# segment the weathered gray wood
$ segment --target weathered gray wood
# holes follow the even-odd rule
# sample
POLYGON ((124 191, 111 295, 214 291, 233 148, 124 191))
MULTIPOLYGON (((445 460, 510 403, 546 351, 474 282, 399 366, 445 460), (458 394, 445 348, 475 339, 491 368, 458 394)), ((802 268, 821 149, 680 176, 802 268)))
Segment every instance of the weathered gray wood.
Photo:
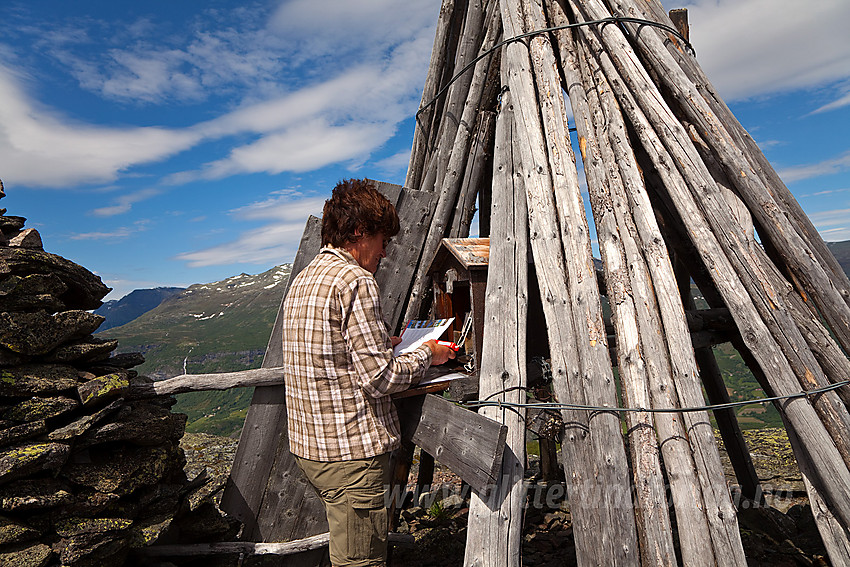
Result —
POLYGON ((416 398, 410 398, 405 401, 405 412, 401 417, 402 437, 412 441, 458 475, 475 490, 486 494, 497 482, 505 446, 507 427, 497 422, 456 405, 440 396, 429 394, 416 398))
POLYGON ((449 238, 464 238, 470 235, 470 226, 476 212, 475 207, 477 196, 481 187, 489 183, 492 175, 493 146, 496 118, 496 113, 491 111, 483 111, 479 113, 477 130, 463 178, 457 207, 454 213, 451 229, 449 233, 449 238))
MULTIPOLYGON (((256 388, 242 431, 233 465, 222 497, 221 508, 243 523, 243 539, 250 541, 262 541, 263 535, 257 522, 266 485, 274 464, 272 457, 276 454, 278 445, 288 443, 285 427, 286 415, 284 386, 268 386, 256 388)), ((290 277, 283 294, 284 298, 291 281, 309 262, 320 249, 320 219, 311 216, 307 222, 298 252, 293 262, 290 277)), ((282 328, 281 309, 275 322, 263 362, 263 368, 278 367, 282 364, 282 328)), ((317 496, 310 500, 308 510, 323 516, 323 508, 317 496)))
POLYGON ((850 565, 850 540, 846 529, 830 509, 829 505, 820 494, 818 486, 819 482, 817 470, 813 468, 798 438, 792 428, 788 428, 788 437, 804 482, 815 522, 832 564, 837 565, 850 565))
MULTIPOLYGON (((521 163, 512 151, 514 116, 510 94, 505 92, 496 128, 497 136, 493 174, 493 193, 492 228, 484 322, 484 335, 480 358, 479 398, 516 403, 525 402, 526 368, 527 269, 527 213, 521 163)), ((487 495, 475 493, 471 497, 464 565, 471 567, 521 565, 522 524, 525 489, 523 482, 525 458, 525 412, 485 406, 480 413, 507 426, 507 443, 497 484, 487 495)))
MULTIPOLYGON (((683 405, 677 389, 673 387, 674 377, 653 278, 659 266, 669 265, 658 229, 654 224, 643 182, 625 131, 625 125, 607 83, 585 50, 580 49, 582 68, 592 75, 587 82, 596 82, 595 94, 604 117, 597 124, 597 128, 607 129, 612 153, 604 159, 612 179, 620 177, 622 184, 612 183, 611 193, 618 225, 624 227, 622 242, 628 259, 629 275, 634 297, 641 299, 635 303, 643 356, 652 408, 675 408, 683 405)), ((676 472, 667 477, 680 526, 689 526, 678 534, 683 560, 690 565, 714 564, 717 553, 706 535, 710 534, 707 499, 700 482, 699 472, 683 416, 671 413, 655 414, 661 452, 667 470, 676 472)), ((594 97, 594 90, 589 90, 589 96, 594 97)))
MULTIPOLYGON (((473 140, 473 128, 476 123, 492 57, 492 55, 478 61, 470 72, 471 76, 459 121, 454 131, 455 135, 451 142, 451 150, 443 170, 438 171, 435 186, 438 196, 426 238, 421 251, 420 264, 415 276, 405 316, 406 319, 416 318, 419 313, 423 296, 429 285, 427 271, 441 240, 447 235, 452 219, 452 212, 457 208, 459 192, 473 140)), ((487 24, 481 51, 491 48, 501 37, 501 22, 497 10, 491 9, 487 14, 487 24)))
MULTIPOLYGON (((613 150, 608 140, 606 122, 588 69, 579 65, 577 50, 569 30, 563 30, 557 34, 560 49, 561 63, 576 124, 578 139, 591 202, 616 336, 617 358, 625 405, 632 407, 652 407, 648 384, 646 355, 650 353, 661 354, 659 349, 652 350, 650 345, 641 346, 641 332, 650 333, 647 321, 640 327, 635 297, 647 302, 652 293, 645 266, 628 226, 618 225, 615 209, 622 214, 628 210, 613 150), (629 268, 640 271, 638 287, 633 287, 629 273, 629 268), (617 184, 619 192, 612 187, 617 184)), ((637 512, 637 528, 640 541, 642 565, 675 565, 676 557, 657 440, 652 414, 628 413, 626 419, 628 427, 637 512)), ((549 14, 553 25, 564 25, 566 17, 558 4, 548 3, 549 14)), ((682 538, 683 558, 691 555, 687 537, 682 538)), ((687 515, 681 520, 693 527, 687 515)), ((684 473, 692 471, 692 465, 684 473)))
MULTIPOLYGON (((618 51, 616 68, 601 47, 594 47, 594 52, 599 58, 624 110, 641 138, 676 207, 700 253, 701 257, 716 278, 715 282, 735 317, 742 334, 778 393, 789 395, 800 388, 786 357, 793 354, 780 348, 753 302, 763 303, 762 271, 746 264, 751 248, 737 241, 739 237, 733 227, 719 226, 713 229, 706 221, 718 222, 731 216, 712 209, 704 214, 706 205, 721 206, 709 193, 710 175, 692 173, 688 168, 700 166, 689 155, 673 160, 665 151, 685 151, 690 142, 671 112, 662 108, 658 103, 662 98, 644 72, 635 63, 636 58, 626 44, 612 45, 610 51, 618 51), (668 134, 669 130, 678 131, 666 148, 644 114, 644 106, 658 113, 660 133, 668 134), (694 183, 694 193, 700 195, 699 208, 692 198, 688 183, 694 183), (760 290, 754 295, 747 293, 743 284, 751 284, 760 290), (682 180, 678 166, 689 172, 689 181, 682 180), (625 85, 619 69, 628 74, 629 88, 625 85), (639 97, 643 104, 639 107, 633 97, 639 97), (721 249, 721 244, 729 250, 728 254, 721 249)), ((827 431, 807 401, 799 405, 795 400, 785 404, 784 410, 821 471, 829 478, 826 491, 840 516, 846 520, 850 511, 850 475, 827 431)), ((609 30, 616 33, 612 26, 607 26, 601 31, 606 38, 609 30)), ((613 42, 626 42, 621 35, 610 38, 613 42)), ((595 39, 594 34, 585 34, 591 40, 595 39)))
MULTIPOLYGON (((438 18, 431 57, 419 108, 422 110, 417 119, 405 183, 405 187, 418 189, 421 182, 428 153, 428 144, 436 108, 440 108, 437 104, 423 110, 424 105, 430 103, 439 90, 447 63, 446 58, 450 51, 448 43, 452 40, 452 19, 460 17, 455 11, 456 0, 443 0, 438 18)), ((459 38, 454 37, 455 41, 459 38)))
POLYGON ((279 367, 253 369, 235 372, 192 375, 182 375, 167 379, 150 383, 142 383, 132 384, 130 396, 134 398, 151 397, 189 392, 217 390, 225 390, 240 387, 276 386, 284 383, 284 376, 283 369, 279 367))
POLYGON ((380 288, 384 316, 392 335, 400 331, 406 302, 409 297, 413 275, 417 267, 423 243, 430 221, 430 213, 435 194, 431 192, 405 189, 400 196, 397 208, 401 227, 401 231, 388 246, 386 258, 382 259, 375 276, 380 288))
MULTIPOLYGON (((758 221, 764 238, 769 240, 785 261, 785 268, 796 278, 813 301, 845 350, 850 352, 850 306, 845 301, 827 269, 812 259, 816 256, 809 241, 803 238, 785 214, 778 201, 745 157, 726 127, 699 92, 696 86, 669 53, 657 33, 640 33, 632 25, 628 26, 642 55, 652 62, 665 89, 677 103, 677 108, 702 132, 741 198, 747 203, 752 214, 758 221)), ((620 14, 643 14, 632 0, 609 0, 620 14)), ((613 37, 611 33, 605 32, 604 36, 613 37)))
MULTIPOLYGON (((733 408, 713 410, 715 419, 743 496, 759 504, 763 503, 762 492, 758 476, 733 408)), ((694 344, 694 351, 700 374, 709 403, 713 405, 727 404, 731 401, 714 353, 712 349, 694 344)), ((676 269, 683 301, 688 309, 695 309, 695 304, 691 291, 691 278, 684 261, 678 257, 676 269)))
MULTIPOLYGON (((722 121, 753 168, 761 177, 765 184, 773 193, 782 211, 795 225, 800 234, 810 245, 818 262, 829 269, 832 282, 850 306, 850 283, 845 272, 827 247, 817 230, 767 159, 757 144, 740 123, 725 103, 704 73, 697 61, 680 43, 678 39, 671 35, 665 35, 664 40, 670 54, 691 79, 705 100, 722 121)), ((641 16, 666 24, 670 24, 664 9, 657 0, 649 0, 640 5, 648 12, 641 16)), ((648 28, 643 31, 649 32, 648 28)))
MULTIPOLYGON (((587 343, 592 339, 607 353, 603 324, 597 337, 587 337, 587 328, 578 336, 578 314, 573 312, 573 298, 567 285, 564 252, 566 245, 559 233, 547 144, 539 111, 549 100, 538 103, 537 90, 547 93, 542 84, 536 90, 528 48, 515 42, 506 46, 503 55, 508 64, 504 83, 509 86, 515 106, 518 140, 517 146, 526 172, 525 185, 529 210, 530 239, 547 325, 555 390, 558 399, 581 403, 590 403, 607 397, 613 386, 589 374, 580 360, 578 343, 587 343)), ((618 418, 608 415, 574 411, 563 411, 565 430, 562 439, 562 453, 570 499, 579 565, 636 565, 640 559, 629 490, 628 472, 620 464, 626 462, 618 418)), ((504 0, 501 4, 505 37, 513 37, 524 31, 524 15, 521 5, 513 0, 504 0)), ((548 95, 561 96, 560 83, 556 78, 548 95)), ((603 402, 614 405, 615 395, 603 402)), ((591 261, 582 255, 577 261, 591 261)), ((556 142, 565 145, 567 137, 556 142)))
MULTIPOLYGON (((329 533, 325 532, 317 535, 294 541, 284 542, 257 543, 249 542, 223 542, 192 544, 179 544, 155 545, 134 550, 133 555, 140 557, 183 557, 217 555, 242 554, 246 556, 253 555, 268 555, 287 556, 324 547, 329 544, 329 533)), ((389 532, 388 537, 388 542, 393 545, 408 546, 414 543, 415 539, 412 535, 389 532)))

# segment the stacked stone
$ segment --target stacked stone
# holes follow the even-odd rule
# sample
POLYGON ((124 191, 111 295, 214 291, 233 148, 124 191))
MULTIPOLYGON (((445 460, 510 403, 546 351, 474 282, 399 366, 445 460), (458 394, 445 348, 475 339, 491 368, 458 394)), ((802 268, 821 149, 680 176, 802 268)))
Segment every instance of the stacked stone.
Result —
POLYGON ((25 218, 6 215, 0 208, 0 565, 48 565, 99 566, 124 564, 130 549, 166 539, 208 540, 233 528, 199 500, 205 489, 200 482, 188 483, 183 471, 184 455, 178 444, 184 430, 186 415, 171 413, 174 398, 129 399, 131 383, 147 380, 131 368, 145 361, 139 353, 111 355, 118 343, 91 336, 104 319, 88 311, 97 308, 110 289, 95 275, 79 265, 44 251, 38 231, 24 228, 25 218), (205 517, 205 523, 187 519, 192 512, 205 517), (198 534, 199 524, 211 528, 198 534))

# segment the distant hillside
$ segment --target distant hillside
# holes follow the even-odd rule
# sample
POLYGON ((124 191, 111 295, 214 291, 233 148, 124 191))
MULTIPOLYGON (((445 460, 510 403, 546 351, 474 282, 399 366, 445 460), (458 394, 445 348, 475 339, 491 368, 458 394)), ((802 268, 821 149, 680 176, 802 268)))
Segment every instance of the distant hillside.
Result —
POLYGON ((135 290, 118 300, 112 300, 105 303, 94 312, 106 318, 99 328, 99 332, 123 325, 132 321, 147 312, 159 306, 163 301, 184 290, 186 288, 170 287, 157 287, 159 288, 135 290))
POLYGON ((827 246, 836 258, 846 273, 850 276, 850 240, 846 241, 836 242, 827 242, 827 246))
MULTIPOLYGON (((147 361, 136 370, 157 380, 186 373, 222 372, 260 367, 291 266, 285 263, 256 276, 242 274, 217 282, 193 285, 165 300, 158 306, 125 325, 106 330, 100 336, 119 340, 119 352, 142 352, 147 361)), ((179 395, 176 410, 189 414, 188 430, 230 435, 241 430, 253 390, 242 388, 223 392, 203 392, 179 395)))

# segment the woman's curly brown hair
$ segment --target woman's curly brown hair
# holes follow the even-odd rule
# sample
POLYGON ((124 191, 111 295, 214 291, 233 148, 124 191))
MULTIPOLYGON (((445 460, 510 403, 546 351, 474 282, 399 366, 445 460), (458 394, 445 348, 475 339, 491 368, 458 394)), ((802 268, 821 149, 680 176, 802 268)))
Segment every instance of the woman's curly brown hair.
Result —
POLYGON ((368 181, 355 179, 346 179, 339 182, 333 190, 331 198, 324 202, 321 236, 323 246, 330 245, 340 248, 359 239, 355 234, 357 228, 362 234, 371 235, 382 233, 386 239, 395 236, 400 230, 398 215, 392 203, 388 200, 368 181))

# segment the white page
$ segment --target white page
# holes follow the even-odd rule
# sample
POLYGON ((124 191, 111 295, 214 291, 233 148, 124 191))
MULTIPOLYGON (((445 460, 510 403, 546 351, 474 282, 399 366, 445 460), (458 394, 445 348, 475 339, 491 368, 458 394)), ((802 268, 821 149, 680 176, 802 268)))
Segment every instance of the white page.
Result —
POLYGON ((402 342, 395 347, 393 354, 395 356, 414 350, 423 343, 433 339, 438 339, 455 319, 454 318, 440 319, 431 321, 415 320, 410 320, 401 335, 402 342))

